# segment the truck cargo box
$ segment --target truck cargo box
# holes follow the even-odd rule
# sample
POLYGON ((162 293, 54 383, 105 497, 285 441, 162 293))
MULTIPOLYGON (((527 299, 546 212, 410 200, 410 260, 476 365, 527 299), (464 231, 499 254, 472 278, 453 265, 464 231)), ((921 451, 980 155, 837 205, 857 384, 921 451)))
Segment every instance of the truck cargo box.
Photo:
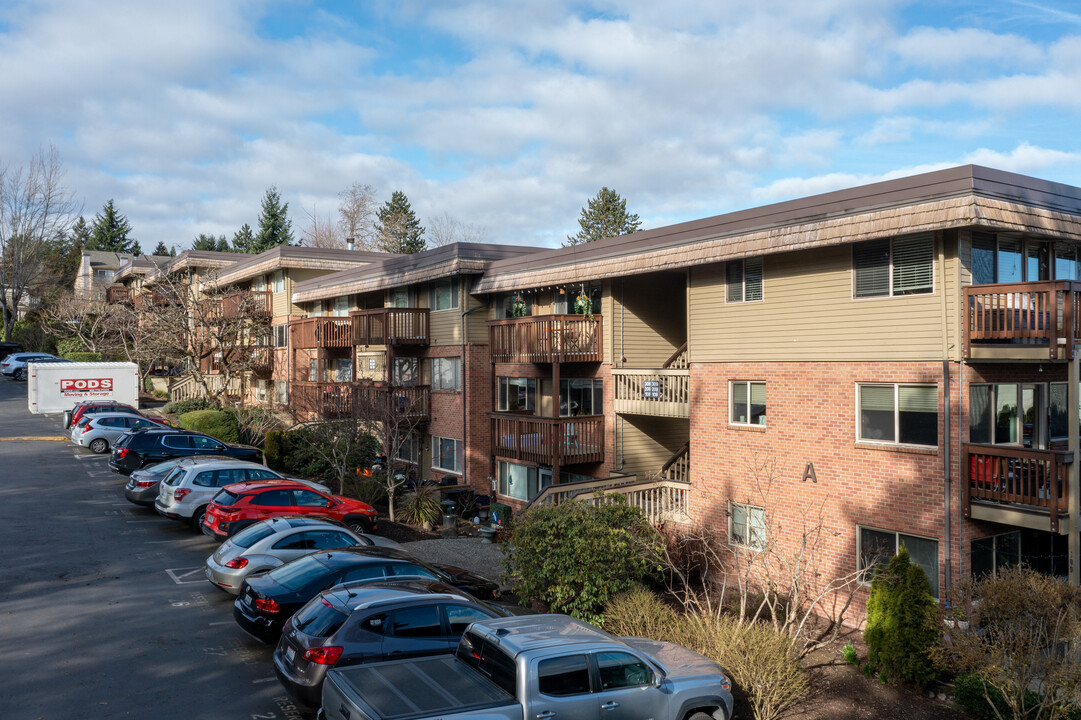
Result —
POLYGON ((139 371, 136 363, 110 362, 63 363, 35 362, 28 364, 28 408, 33 413, 45 413, 64 412, 73 408, 76 402, 92 400, 112 400, 138 408, 139 386, 139 371))

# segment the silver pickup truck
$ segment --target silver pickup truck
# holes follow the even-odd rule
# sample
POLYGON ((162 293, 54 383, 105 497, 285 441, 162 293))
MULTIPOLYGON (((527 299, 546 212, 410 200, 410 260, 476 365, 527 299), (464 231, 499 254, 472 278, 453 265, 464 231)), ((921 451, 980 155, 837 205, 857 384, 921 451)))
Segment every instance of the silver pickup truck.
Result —
POLYGON ((639 638, 618 638, 584 622, 562 615, 533 615, 476 622, 465 632, 455 654, 374 663, 334 669, 327 674, 319 717, 323 720, 541 720, 730 720, 733 706, 730 683, 719 666, 703 656, 676 645, 639 638))

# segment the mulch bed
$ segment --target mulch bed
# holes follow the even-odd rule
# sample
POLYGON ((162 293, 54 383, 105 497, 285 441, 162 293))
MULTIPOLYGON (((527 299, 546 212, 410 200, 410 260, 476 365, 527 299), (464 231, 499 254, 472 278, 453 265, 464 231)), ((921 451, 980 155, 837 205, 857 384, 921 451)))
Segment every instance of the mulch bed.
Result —
POLYGON ((377 534, 400 543, 437 539, 441 537, 439 534, 418 529, 412 526, 390 521, 384 518, 380 518, 378 523, 379 529, 377 534))

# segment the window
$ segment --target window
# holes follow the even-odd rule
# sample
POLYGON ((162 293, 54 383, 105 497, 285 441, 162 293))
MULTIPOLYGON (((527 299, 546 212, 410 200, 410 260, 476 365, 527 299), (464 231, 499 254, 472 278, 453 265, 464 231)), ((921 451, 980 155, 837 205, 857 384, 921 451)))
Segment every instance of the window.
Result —
POLYGON ((252 280, 251 289, 256 292, 263 292, 267 290, 267 284, 265 276, 260 276, 252 280))
POLYGON ((430 287, 430 298, 429 296, 430 308, 433 311, 439 311, 459 308, 459 292, 458 277, 434 281, 430 287))
POLYGON ((482 611, 478 608, 458 605, 448 605, 446 609, 447 620, 450 634, 455 637, 460 636, 470 623, 490 619, 490 615, 482 611))
POLYGON ((500 461, 498 465, 499 481, 499 494, 516 499, 527 501, 533 498, 542 490, 551 484, 551 473, 550 469, 545 473, 536 468, 500 461))
POLYGON ((332 314, 336 317, 347 317, 349 314, 349 299, 346 295, 341 297, 338 297, 333 300, 333 307, 332 314))
POLYGON ((111 281, 114 275, 113 271, 99 269, 95 271, 95 279, 99 281, 107 282, 111 281))
POLYGON ((389 306, 393 308, 407 308, 412 307, 411 295, 408 288, 394 288, 389 291, 389 306))
POLYGON ((858 532, 860 570, 865 571, 863 580, 870 582, 873 570, 878 566, 887 564, 903 545, 908 551, 912 562, 923 569, 929 580, 933 596, 938 598, 938 541, 891 531, 859 527, 858 532))
POLYGON ((272 274, 272 278, 273 292, 282 292, 285 290, 284 277, 284 271, 278 271, 272 274))
POLYGON ((571 416, 603 414, 603 381, 598 378, 589 378, 585 379, 560 379, 560 416, 571 416))
POLYGON ((462 441, 454 439, 438 437, 433 436, 433 468, 455 473, 462 473, 462 458, 463 454, 462 441))
POLYGON ((324 305, 322 300, 316 301, 311 304, 309 314, 308 312, 309 317, 322 317, 324 314, 324 305))
POLYGON ((532 312, 533 299, 530 295, 519 293, 507 293, 501 297, 497 305, 497 318, 507 318, 531 316, 532 312))
POLYGON ((288 324, 281 324, 272 326, 273 338, 273 346, 277 348, 283 348, 288 346, 288 324))
POLYGON ((274 391, 274 402, 279 405, 288 405, 288 381, 275 380, 273 381, 274 391))
POLYGON ((405 608, 391 612, 386 633, 398 637, 441 637, 442 629, 438 606, 433 605, 410 608, 405 608))
POLYGON ((573 656, 554 658, 542 660, 538 663, 538 673, 539 689, 542 694, 553 696, 566 696, 586 693, 590 693, 589 673, 586 655, 573 655, 573 656))
POLYGON ((726 297, 726 302, 746 302, 759 301, 763 299, 763 275, 761 258, 745 259, 726 262, 726 284, 727 288, 726 297))
POLYGON ((196 449, 218 451, 224 450, 224 445, 210 437, 198 435, 190 435, 191 443, 191 447, 196 449))
POLYGON ((766 384, 762 382, 755 382, 733 381, 730 385, 730 393, 731 403, 730 422, 734 424, 766 426, 766 384))
POLYGON ((601 691, 613 690, 646 685, 652 682, 653 674, 642 660, 626 652, 599 652, 596 656, 601 687, 601 691))
POLYGON ((1023 240, 989 233, 973 232, 971 243, 971 275, 973 284, 1009 283, 1043 281, 1051 279, 1052 266, 1055 279, 1077 280, 1078 267, 1076 247, 1065 244, 1052 245, 1048 243, 1034 240, 1023 240))
POLYGON ((536 408, 536 400, 537 380, 533 378, 499 377, 498 382, 497 410, 503 412, 534 413, 536 408))
POLYGON ((765 513, 764 508, 740 503, 729 503, 729 536, 731 544, 754 549, 762 549, 766 543, 766 536, 765 513))
POLYGON ((256 399, 260 402, 266 402, 268 395, 268 381, 264 379, 258 379, 256 385, 256 399))
POLYGON ((988 576, 997 575, 998 571, 1021 563, 1021 533, 1017 531, 978 539, 971 542, 971 567, 973 579, 981 579, 988 576))
POLYGON ((460 365, 461 359, 457 357, 432 359, 432 389, 437 390, 458 391, 461 389, 460 380, 460 365))
POLYGON ((921 234, 899 238, 875 240, 857 243, 853 247, 854 297, 895 296, 933 292, 933 271, 934 249, 933 235, 921 234))
POLYGON ((394 358, 392 366, 392 384, 397 385, 405 385, 410 386, 417 384, 418 366, 418 362, 417 358, 394 358))
POLYGON ((353 362, 351 358, 332 358, 329 363, 332 381, 341 383, 346 382, 351 382, 353 379, 353 362))
POLYGON ((411 434, 401 438, 397 453, 397 459, 414 464, 419 462, 419 444, 416 436, 411 434))
POLYGON ((1067 383, 1003 383, 999 384, 971 384, 969 388, 970 442, 984 444, 1015 444, 1029 448, 1046 449, 1050 440, 1062 440, 1068 437, 1067 383))
POLYGON ((861 441, 912 445, 937 446, 938 438, 938 406, 937 387, 933 385, 863 384, 858 386, 858 400, 860 416, 857 439, 861 441))
POLYGON ((584 286, 580 285, 569 285, 556 288, 553 295, 553 306, 552 313, 557 315, 572 314, 586 314, 584 304, 578 300, 583 294, 589 301, 589 314, 600 314, 602 307, 602 298, 603 292, 600 284, 584 286))
POLYGON ((309 358, 309 373, 308 382, 319 382, 325 379, 324 365, 318 358, 309 358))

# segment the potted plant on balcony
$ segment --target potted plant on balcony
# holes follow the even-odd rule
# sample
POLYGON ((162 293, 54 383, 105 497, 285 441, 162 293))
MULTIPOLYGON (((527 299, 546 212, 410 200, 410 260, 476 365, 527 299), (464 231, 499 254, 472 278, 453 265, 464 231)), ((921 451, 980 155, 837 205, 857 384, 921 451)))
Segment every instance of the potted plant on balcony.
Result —
POLYGON ((583 291, 576 296, 574 303, 574 309, 576 314, 582 315, 588 317, 592 317, 592 302, 589 296, 583 291))
POLYGON ((511 310, 512 316, 516 318, 525 316, 527 309, 526 303, 520 294, 516 294, 512 299, 511 304, 511 310))

